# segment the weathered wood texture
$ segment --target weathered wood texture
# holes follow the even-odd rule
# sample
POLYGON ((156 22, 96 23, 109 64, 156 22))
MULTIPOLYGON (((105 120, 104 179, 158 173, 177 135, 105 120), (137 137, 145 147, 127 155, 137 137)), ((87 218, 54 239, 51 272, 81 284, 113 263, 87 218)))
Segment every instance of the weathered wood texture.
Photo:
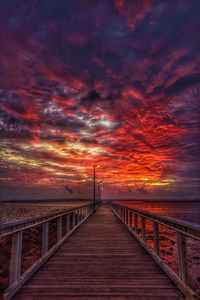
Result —
POLYGON ((180 292, 128 231, 116 216, 112 213, 108 207, 103 206, 98 209, 73 235, 57 252, 27 283, 17 294, 13 299, 20 300, 74 299, 82 299, 114 299, 161 300, 170 300, 185 299, 180 292))

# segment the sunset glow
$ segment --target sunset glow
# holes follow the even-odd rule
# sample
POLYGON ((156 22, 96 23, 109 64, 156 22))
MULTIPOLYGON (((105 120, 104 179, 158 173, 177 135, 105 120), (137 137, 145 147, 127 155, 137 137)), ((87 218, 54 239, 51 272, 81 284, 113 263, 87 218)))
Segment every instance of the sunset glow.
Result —
POLYGON ((91 196, 93 164, 101 165, 97 172, 98 179, 103 181, 104 197, 127 198, 155 196, 160 197, 195 197, 199 196, 200 166, 199 158, 200 148, 199 122, 200 118, 199 100, 200 76, 199 34, 200 22, 199 14, 200 10, 200 1, 125 1, 59 1, 63 4, 58 6, 57 1, 31 1, 5 1, 1 1, 0 33, 1 45, 0 60, 1 64, 0 97, 0 134, 1 140, 0 157, 1 177, 0 175, 1 197, 14 197, 16 187, 20 187, 23 195, 23 189, 42 194, 42 189, 51 189, 49 196, 60 197, 87 197, 91 196), (69 186, 73 193, 69 193, 62 187, 69 186))

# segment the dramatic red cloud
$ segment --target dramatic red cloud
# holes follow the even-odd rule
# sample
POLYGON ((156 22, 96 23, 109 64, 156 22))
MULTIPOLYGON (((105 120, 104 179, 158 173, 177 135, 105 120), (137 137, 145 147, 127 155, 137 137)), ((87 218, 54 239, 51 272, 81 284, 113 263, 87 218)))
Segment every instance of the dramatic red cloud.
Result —
POLYGON ((91 196, 93 164, 100 164, 97 174, 98 180, 103 180, 105 197, 121 198, 126 197, 188 197, 191 192, 188 187, 192 187, 192 197, 198 197, 199 189, 199 124, 200 58, 199 54, 200 44, 198 31, 200 24, 199 14, 194 12, 200 11, 200 6, 196 1, 176 3, 161 1, 88 1, 62 2, 62 6, 51 2, 30 1, 29 5, 24 4, 18 12, 14 4, 5 2, 0 20, 1 54, 0 92, 1 172, 0 184, 3 190, 13 187, 29 187, 39 192, 42 187, 53 189, 67 193, 64 187, 68 186, 74 197, 87 197, 91 196))

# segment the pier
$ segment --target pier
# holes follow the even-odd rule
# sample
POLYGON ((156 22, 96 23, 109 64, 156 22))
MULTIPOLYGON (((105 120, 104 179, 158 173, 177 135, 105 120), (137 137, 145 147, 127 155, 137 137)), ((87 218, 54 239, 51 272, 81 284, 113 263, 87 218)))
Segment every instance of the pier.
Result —
POLYGON ((199 299, 187 284, 187 273, 186 266, 187 260, 185 248, 185 235, 199 239, 200 233, 199 228, 191 226, 186 226, 185 222, 178 221, 174 224, 174 219, 161 217, 149 213, 113 204, 93 208, 93 205, 86 205, 70 210, 63 211, 56 215, 50 214, 42 219, 30 220, 23 225, 19 222, 10 226, 6 225, 1 230, 4 236, 12 234, 12 248, 10 278, 10 285, 4 293, 4 299, 28 300, 67 299, 139 299, 143 300, 164 299, 199 299), (21 275, 21 260, 22 236, 24 228, 34 226, 39 223, 42 227, 42 256, 36 263, 21 275), (175 274, 159 257, 159 223, 172 228, 178 232, 179 262, 179 275, 175 274), (154 227, 154 250, 149 250, 146 243, 145 219, 152 220, 154 227), (50 250, 49 246, 49 222, 53 220, 57 222, 57 242, 50 250), (141 218, 142 229, 141 238, 138 232, 138 218, 141 218))

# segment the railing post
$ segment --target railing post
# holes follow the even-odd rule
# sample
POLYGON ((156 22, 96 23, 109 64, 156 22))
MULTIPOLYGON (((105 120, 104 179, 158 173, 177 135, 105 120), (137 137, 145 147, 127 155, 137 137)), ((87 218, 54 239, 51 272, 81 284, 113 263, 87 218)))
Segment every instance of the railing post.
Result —
POLYGON ((132 211, 130 211, 130 227, 132 230, 132 211))
POLYGON ((62 217, 58 217, 57 220, 57 241, 59 241, 61 239, 62 235, 62 217))
POLYGON ((154 221, 153 222, 153 231, 154 247, 154 252, 157 253, 155 254, 159 256, 159 251, 160 253, 159 248, 159 236, 158 223, 154 221))
POLYGON ((85 219, 86 215, 86 208, 83 208, 83 219, 85 219))
POLYGON ((76 226, 79 222, 80 214, 80 210, 77 210, 76 213, 76 226))
POLYGON ((76 224, 76 215, 74 210, 72 213, 72 228, 74 228, 76 224))
POLYGON ((86 215, 86 208, 83 208, 83 219, 85 219, 86 215))
POLYGON ((188 277, 187 270, 187 252, 186 243, 186 239, 185 235, 179 232, 177 232, 177 236, 178 252, 178 261, 179 271, 179 275, 184 282, 187 282, 188 277))
POLYGON ((75 223, 75 227, 77 224, 77 222, 78 218, 76 217, 78 217, 77 212, 76 210, 74 213, 75 223))
POLYGON ((85 213, 85 208, 83 208, 82 211, 82 221, 84 219, 85 213))
POLYGON ((137 213, 134 213, 134 230, 137 234, 138 232, 138 217, 137 213))
POLYGON ((82 219, 82 209, 81 209, 77 212, 79 212, 79 219, 78 217, 80 223, 82 219))
POLYGON ((128 226, 128 210, 126 210, 126 221, 125 221, 128 226))
POLYGON ((82 210, 80 209, 78 213, 79 213, 79 219, 78 217, 79 221, 80 222, 81 222, 82 216, 82 210))
POLYGON ((23 232, 21 231, 16 232, 18 233, 13 233, 12 236, 12 244, 11 255, 10 274, 10 278, 9 283, 10 285, 14 283, 18 278, 20 276, 21 270, 21 266, 22 248, 22 240, 23 232))
POLYGON ((144 217, 141 217, 142 231, 142 238, 145 243, 146 241, 146 222, 144 221, 146 221, 144 217))
POLYGON ((66 232, 69 232, 70 230, 70 213, 66 215, 66 232))
POLYGON ((48 248, 49 232, 49 222, 46 222, 42 224, 42 256, 46 254, 48 252, 48 248))

